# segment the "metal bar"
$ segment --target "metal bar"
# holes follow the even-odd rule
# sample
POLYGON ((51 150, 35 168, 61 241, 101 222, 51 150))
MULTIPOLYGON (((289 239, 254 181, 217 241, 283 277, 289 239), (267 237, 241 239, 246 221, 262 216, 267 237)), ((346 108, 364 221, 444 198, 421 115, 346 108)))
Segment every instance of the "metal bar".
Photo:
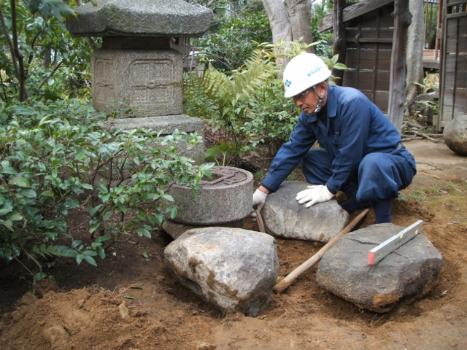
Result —
POLYGON ((406 243, 412 239, 421 232, 422 225, 423 221, 419 220, 413 224, 402 230, 397 234, 391 237, 372 249, 368 253, 368 265, 373 266, 383 259, 386 256, 397 249, 401 246, 406 243))

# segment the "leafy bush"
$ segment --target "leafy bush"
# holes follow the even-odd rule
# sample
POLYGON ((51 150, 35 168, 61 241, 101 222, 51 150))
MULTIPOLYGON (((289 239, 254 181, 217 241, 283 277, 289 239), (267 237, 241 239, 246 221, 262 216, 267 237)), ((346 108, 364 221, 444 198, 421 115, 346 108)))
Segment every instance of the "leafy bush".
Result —
POLYGON ((7 103, 14 103, 15 98, 25 102, 29 97, 49 99, 59 99, 65 96, 81 96, 89 90, 89 68, 91 45, 95 45, 93 40, 82 38, 73 38, 66 28, 64 22, 64 18, 75 14, 70 6, 74 6, 80 2, 75 1, 55 0, 39 0, 19 1, 1 1, 0 12, 0 47, 4 48, 0 52, 0 99, 7 103))
MULTIPOLYGON (((241 69, 225 73, 211 66, 205 71, 204 76, 200 77, 194 73, 188 74, 185 78, 186 113, 206 119, 215 128, 220 129, 229 136, 225 143, 216 146, 208 152, 211 159, 220 158, 222 163, 227 159, 236 160, 242 153, 255 149, 260 145, 265 145, 269 151, 270 155, 274 154, 279 146, 287 139, 295 124, 298 111, 292 100, 284 98, 280 70, 276 65, 276 58, 284 59, 295 56, 308 46, 301 43, 294 42, 280 45, 262 44, 241 69)), ((345 69, 344 65, 337 63, 337 55, 331 58, 322 57, 330 68, 345 69)))
POLYGON ((244 65, 255 49, 258 47, 259 43, 272 41, 272 36, 268 19, 259 1, 255 1, 243 7, 236 13, 231 14, 220 19, 219 24, 197 41, 196 46, 199 51, 198 56, 201 62, 209 63, 217 69, 227 72, 240 67, 244 65))
POLYGON ((182 139, 193 145, 199 142, 199 137, 176 134, 164 138, 151 131, 135 130, 126 132, 106 128, 103 114, 96 114, 90 106, 84 106, 74 99, 68 102, 38 103, 31 105, 19 104, 0 110, 0 119, 3 125, 0 132, 0 258, 9 261, 24 254, 36 262, 39 272, 35 277, 43 277, 43 272, 38 257, 57 256, 74 258, 78 264, 83 260, 92 265, 96 265, 95 257, 105 258, 105 242, 124 233, 133 233, 150 238, 152 230, 162 223, 165 216, 176 217, 176 207, 168 191, 171 185, 176 182, 195 187, 199 185, 200 179, 209 172, 209 165, 195 166, 191 160, 179 154, 177 143, 182 139), (76 210, 84 210, 88 212, 90 239, 85 242, 77 239, 69 229, 68 220, 76 210))

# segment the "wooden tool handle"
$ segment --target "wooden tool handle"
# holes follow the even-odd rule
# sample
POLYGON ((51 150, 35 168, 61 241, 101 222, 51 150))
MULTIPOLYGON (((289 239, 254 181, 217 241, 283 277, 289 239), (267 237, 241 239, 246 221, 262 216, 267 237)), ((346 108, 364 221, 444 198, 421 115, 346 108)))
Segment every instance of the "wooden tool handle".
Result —
POLYGON ((301 275, 319 261, 326 251, 330 248, 344 235, 349 232, 366 216, 370 209, 365 209, 360 213, 345 227, 334 237, 327 243, 315 254, 295 269, 273 287, 274 292, 279 293, 283 292, 286 289, 301 275))
POLYGON ((257 208, 255 209, 257 225, 260 232, 267 233, 265 228, 264 221, 261 214, 261 211, 264 205, 265 204, 261 205, 257 208))

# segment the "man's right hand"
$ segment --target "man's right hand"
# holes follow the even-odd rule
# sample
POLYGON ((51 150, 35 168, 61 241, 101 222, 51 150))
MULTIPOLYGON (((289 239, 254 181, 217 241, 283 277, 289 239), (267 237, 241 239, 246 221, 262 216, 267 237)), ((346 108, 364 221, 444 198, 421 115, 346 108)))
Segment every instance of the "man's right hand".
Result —
POLYGON ((260 206, 264 205, 265 202, 269 192, 265 187, 261 186, 260 187, 256 189, 253 195, 253 208, 256 208, 260 206))

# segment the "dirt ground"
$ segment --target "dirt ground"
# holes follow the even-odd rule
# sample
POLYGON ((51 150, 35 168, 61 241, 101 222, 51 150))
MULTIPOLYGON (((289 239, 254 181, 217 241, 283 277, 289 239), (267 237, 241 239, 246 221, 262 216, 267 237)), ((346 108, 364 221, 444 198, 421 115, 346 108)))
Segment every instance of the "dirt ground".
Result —
MULTIPOLYGON (((86 266, 77 267, 72 261, 62 261, 50 264, 50 271, 55 277, 55 283, 46 283, 35 289, 35 295, 30 292, 30 277, 13 264, 0 269, 0 348, 6 350, 15 349, 133 349, 382 349, 467 349, 467 158, 456 156, 443 145, 422 141, 413 141, 407 145, 415 154, 418 164, 418 174, 410 188, 404 191, 396 202, 394 224, 407 225, 418 219, 425 220, 424 228, 428 237, 444 256, 444 265, 438 286, 426 297, 410 304, 403 303, 387 314, 381 315, 361 310, 319 288, 314 280, 315 270, 309 271, 282 295, 275 295, 269 308, 255 318, 237 314, 223 315, 180 286, 164 265, 161 253, 170 240, 164 233, 155 234, 154 240, 124 237, 112 247, 108 258, 100 263, 98 269, 86 266)), ((307 242, 291 240, 277 240, 280 262, 280 275, 284 275, 318 250, 320 245, 307 242)), ((374 218, 371 214, 362 225, 373 224, 374 218)), ((255 229, 255 224, 249 220, 246 225, 255 229)))

